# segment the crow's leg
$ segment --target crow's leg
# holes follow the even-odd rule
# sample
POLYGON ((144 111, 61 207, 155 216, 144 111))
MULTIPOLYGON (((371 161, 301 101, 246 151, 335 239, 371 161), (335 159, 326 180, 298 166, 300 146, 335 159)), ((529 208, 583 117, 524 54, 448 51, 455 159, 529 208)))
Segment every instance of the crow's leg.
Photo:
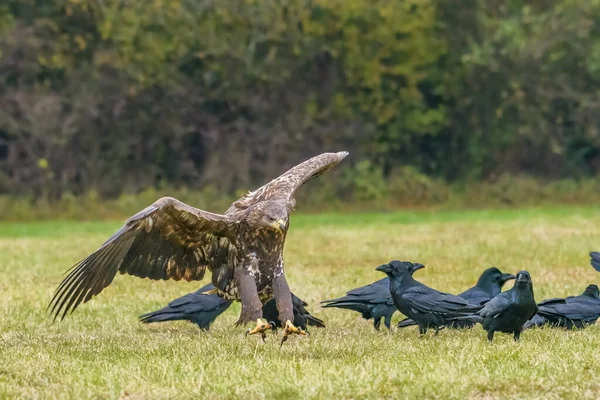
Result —
POLYGON ((391 330, 391 322, 392 314, 387 314, 389 315, 386 315, 384 321, 384 325, 388 328, 386 329, 391 330))
POLYGON ((419 325, 419 332, 421 336, 426 334, 427 330, 427 326, 425 325, 419 325))
POLYGON ((520 342, 520 336, 521 332, 520 330, 518 331, 514 331, 514 340, 518 342, 519 340, 520 342))
POLYGON ((374 326, 374 328, 378 331, 379 331, 382 317, 375 317, 373 322, 374 326))
POLYGON ((494 341, 493 340, 494 334, 494 330, 489 330, 487 333, 487 337, 490 342, 494 341))
POLYGON ((266 336, 265 331, 276 328, 273 324, 262 321, 262 303, 259 298, 254 277, 247 269, 243 268, 237 268, 234 272, 234 277, 240 296, 242 307, 240 317, 236 325, 245 324, 252 321, 256 321, 255 328, 246 330, 246 335, 260 334, 264 342, 266 336))
POLYGON ((284 332, 282 337, 281 344, 285 342, 290 334, 306 335, 306 331, 294 326, 292 322, 294 320, 293 315, 293 308, 291 292, 281 268, 281 273, 277 274, 276 275, 273 282, 273 289, 279 315, 279 318, 282 323, 284 332))

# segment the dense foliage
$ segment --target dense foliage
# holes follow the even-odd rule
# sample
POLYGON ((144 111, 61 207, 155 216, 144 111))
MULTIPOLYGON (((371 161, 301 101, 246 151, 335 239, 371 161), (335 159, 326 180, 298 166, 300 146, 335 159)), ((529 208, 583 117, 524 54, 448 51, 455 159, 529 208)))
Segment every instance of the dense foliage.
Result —
POLYGON ((393 187, 398 176, 405 176, 407 166, 438 180, 492 182, 507 174, 525 174, 549 179, 592 176, 600 170, 600 0, 519 1, 487 2, 472 0, 144 0, 7 0, 0 7, 0 192, 56 200, 67 194, 97 193, 104 198, 166 185, 205 188, 227 193, 252 187, 297 162, 325 150, 350 150, 353 156, 343 170, 333 172, 337 196, 377 198, 380 187, 393 187))

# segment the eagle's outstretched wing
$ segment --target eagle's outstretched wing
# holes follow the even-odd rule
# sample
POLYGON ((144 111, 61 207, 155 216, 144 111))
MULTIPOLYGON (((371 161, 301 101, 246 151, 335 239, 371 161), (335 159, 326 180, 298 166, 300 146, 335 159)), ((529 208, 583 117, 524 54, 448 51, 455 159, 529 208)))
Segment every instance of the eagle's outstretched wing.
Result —
POLYGON ((49 305, 55 318, 62 314, 61 319, 70 311, 74 311, 81 302, 86 302, 99 293, 112 282, 117 272, 155 280, 201 280, 205 273, 206 267, 226 262, 234 250, 237 234, 237 223, 232 217, 210 213, 189 206, 173 198, 165 196, 132 217, 97 250, 89 256, 73 266, 67 276, 57 289, 49 305))
POLYGON ((292 202, 294 193, 298 188, 311 179, 320 176, 334 167, 346 157, 350 153, 343 151, 335 153, 326 153, 316 156, 297 165, 278 177, 268 183, 257 189, 248 193, 231 205, 225 214, 230 214, 247 208, 254 204, 266 200, 280 200, 292 202))

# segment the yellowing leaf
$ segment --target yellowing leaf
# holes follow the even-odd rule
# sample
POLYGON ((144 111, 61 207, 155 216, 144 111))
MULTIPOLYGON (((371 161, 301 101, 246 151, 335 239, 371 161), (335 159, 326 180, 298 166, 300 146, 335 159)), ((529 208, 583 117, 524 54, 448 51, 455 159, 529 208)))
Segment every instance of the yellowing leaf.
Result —
POLYGON ((44 158, 40 158, 38 161, 38 166, 42 169, 47 169, 49 166, 48 160, 44 158))

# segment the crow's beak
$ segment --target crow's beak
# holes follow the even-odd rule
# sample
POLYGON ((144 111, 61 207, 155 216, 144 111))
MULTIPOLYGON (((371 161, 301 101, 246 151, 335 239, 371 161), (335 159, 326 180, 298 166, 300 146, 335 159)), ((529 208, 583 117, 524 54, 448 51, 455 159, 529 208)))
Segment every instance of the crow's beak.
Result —
POLYGON ((422 264, 418 263, 414 263, 413 266, 412 271, 413 273, 418 270, 425 268, 426 267, 422 264))
POLYGON ((376 270, 379 271, 386 273, 391 273, 391 268, 389 264, 384 264, 377 267, 376 270))
POLYGON ((528 282, 528 280, 527 276, 523 275, 524 274, 519 274, 516 279, 517 282, 528 282))
POLYGON ((511 280, 516 279, 515 275, 506 273, 502 274, 502 282, 505 282, 511 280))

